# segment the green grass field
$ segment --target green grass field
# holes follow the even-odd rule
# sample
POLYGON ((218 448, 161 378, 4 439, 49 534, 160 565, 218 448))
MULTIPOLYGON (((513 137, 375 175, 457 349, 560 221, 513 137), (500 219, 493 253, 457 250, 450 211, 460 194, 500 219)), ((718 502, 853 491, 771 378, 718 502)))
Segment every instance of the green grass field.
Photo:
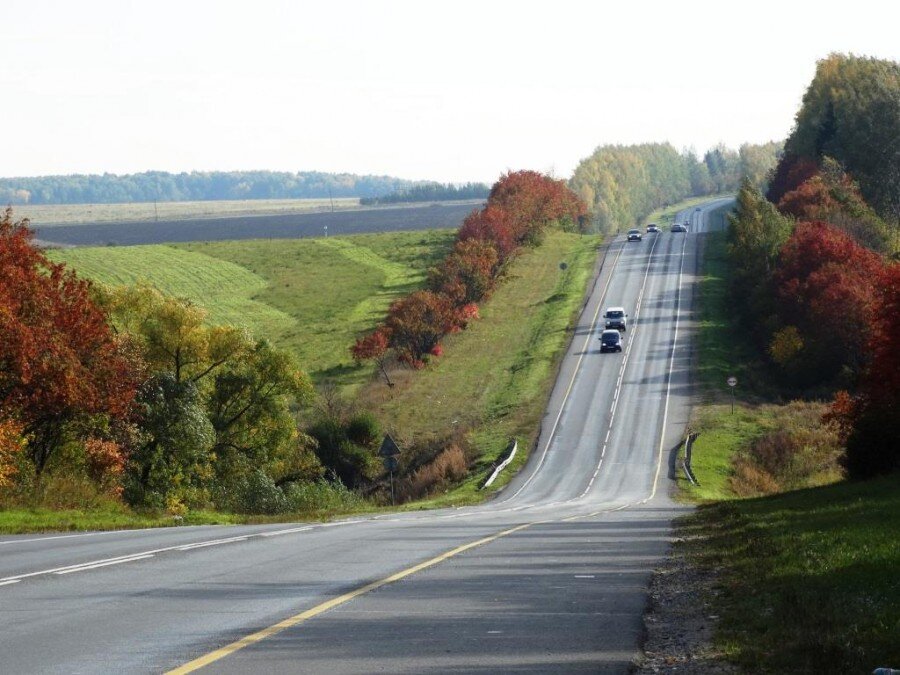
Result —
POLYGON ((48 255, 71 266, 81 275, 110 285, 130 284, 144 279, 166 293, 187 298, 208 310, 211 322, 246 326, 252 333, 294 353, 316 381, 333 380, 338 387, 351 389, 369 379, 372 369, 355 367, 348 351, 357 336, 373 327, 382 318, 392 300, 421 286, 428 268, 440 260, 452 244, 454 233, 448 229, 295 240, 260 240, 123 247, 102 247, 51 250, 48 255))

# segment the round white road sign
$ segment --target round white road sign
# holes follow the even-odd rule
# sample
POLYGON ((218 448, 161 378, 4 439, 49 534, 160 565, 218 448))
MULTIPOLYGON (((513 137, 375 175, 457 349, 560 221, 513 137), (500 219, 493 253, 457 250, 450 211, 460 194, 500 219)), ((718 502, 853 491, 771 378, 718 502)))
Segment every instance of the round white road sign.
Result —
POLYGON ((731 387, 735 387, 737 384, 737 378, 733 376, 729 376, 727 379, 727 385, 731 387))

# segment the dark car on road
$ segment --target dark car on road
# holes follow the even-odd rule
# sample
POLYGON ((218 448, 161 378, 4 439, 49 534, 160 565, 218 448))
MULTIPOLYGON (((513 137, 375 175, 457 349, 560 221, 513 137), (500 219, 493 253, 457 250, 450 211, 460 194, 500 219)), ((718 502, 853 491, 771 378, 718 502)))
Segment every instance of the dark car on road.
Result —
POLYGON ((676 233, 684 233, 688 231, 686 226, 681 223, 674 223, 671 229, 671 232, 676 233))
POLYGON ((658 227, 655 223, 651 223, 647 225, 646 230, 647 233, 657 233, 660 231, 658 227))
POLYGON ((642 236, 640 230, 636 229, 630 229, 627 234, 627 241, 642 241, 642 236))
POLYGON ((609 351, 622 351, 622 337, 618 330, 612 329, 614 330, 604 330, 599 338, 601 343, 600 349, 601 353, 609 351))

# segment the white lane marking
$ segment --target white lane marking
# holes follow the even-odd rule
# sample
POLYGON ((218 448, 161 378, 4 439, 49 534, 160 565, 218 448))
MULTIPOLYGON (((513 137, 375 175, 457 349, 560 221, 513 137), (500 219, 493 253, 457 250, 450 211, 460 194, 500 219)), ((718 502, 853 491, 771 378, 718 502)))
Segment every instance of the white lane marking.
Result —
POLYGON ((62 572, 68 570, 75 570, 86 566, 97 565, 122 561, 127 561, 135 556, 146 555, 151 555, 159 551, 147 551, 139 553, 111 558, 64 566, 35 572, 16 575, 0 579, 0 583, 7 581, 19 580, 32 577, 62 572))
POLYGON ((595 578, 595 575, 581 574, 578 574, 574 575, 574 578, 581 579, 591 579, 595 578))
MULTIPOLYGON (((92 569, 122 562, 128 562, 154 556, 158 554, 173 551, 187 551, 227 543, 243 541, 253 538, 261 538, 265 533, 254 533, 235 537, 203 541, 194 543, 169 546, 106 559, 97 560, 27 573, 0 578, 0 585, 6 585, 17 582, 23 579, 52 574, 67 573, 71 571, 79 571, 83 569, 92 569)), ((292 529, 297 532, 315 529, 365 522, 364 520, 354 520, 350 521, 343 521, 292 529)), ((287 534, 288 530, 276 531, 277 534, 287 534)))
POLYGON ((566 390, 558 412, 537 465, 529 477, 514 494, 505 501, 510 501, 514 499, 529 485, 539 472, 545 460, 548 451, 553 439, 564 409, 585 355, 596 328, 597 320, 609 287, 622 252, 626 248, 620 240, 619 250, 613 263, 609 276, 598 301, 597 307, 591 322, 590 328, 582 348, 582 352, 577 361, 572 377, 566 390))
POLYGON ((154 557, 154 554, 144 554, 117 560, 111 560, 104 562, 99 562, 94 564, 84 565, 62 570, 55 572, 58 575, 62 575, 94 569, 114 565, 137 561, 154 557))
POLYGON ((299 532, 307 531, 313 529, 313 526, 307 526, 303 527, 299 527, 281 530, 270 532, 264 532, 259 536, 266 537, 270 537, 279 536, 292 533, 299 532))
POLYGON ((177 550, 182 551, 186 551, 195 549, 243 541, 247 540, 249 536, 236 536, 238 537, 227 538, 185 545, 177 547, 177 550))
POLYGON ((654 257, 655 247, 660 238, 656 237, 650 250, 645 271, 634 312, 634 318, 632 324, 632 330, 627 344, 615 387, 606 437, 598 463, 585 489, 578 497, 572 498, 570 502, 583 498, 591 488, 599 474, 605 454, 610 432, 614 421, 619 399, 619 395, 625 372, 635 338, 635 332, 639 324, 641 307, 647 282, 654 257))
MULTIPOLYGON (((664 442, 665 438, 671 386, 678 335, 681 304, 681 293, 686 245, 688 237, 685 236, 682 249, 676 297, 675 323, 670 362, 667 377, 666 393, 658 451, 657 464, 652 489, 649 497, 640 502, 642 504, 652 500, 656 494, 661 466, 664 442)), ((702 222, 697 232, 702 231, 702 222)), ((704 210, 700 215, 707 215, 704 210)))
MULTIPOLYGON (((16 539, 0 541, 0 546, 14 544, 37 543, 62 539, 89 537, 95 536, 121 534, 129 534, 153 530, 162 531, 170 528, 164 526, 163 527, 130 529, 114 530, 50 536, 25 539, 16 539)), ((184 525, 178 528, 183 529, 184 525)))

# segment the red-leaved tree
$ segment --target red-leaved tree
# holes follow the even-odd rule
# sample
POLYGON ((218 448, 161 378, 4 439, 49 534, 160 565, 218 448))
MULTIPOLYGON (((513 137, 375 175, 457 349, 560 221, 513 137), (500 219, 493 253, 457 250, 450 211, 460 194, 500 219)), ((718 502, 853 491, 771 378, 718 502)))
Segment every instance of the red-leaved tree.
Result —
POLYGON ((900 263, 894 263, 882 270, 874 280, 875 298, 871 319, 872 323, 869 340, 870 360, 863 376, 856 396, 851 396, 846 392, 839 392, 826 419, 837 422, 845 440, 846 450, 843 462, 850 478, 865 478, 900 470, 900 263))
POLYGON ((498 251, 491 242, 473 239, 457 241, 453 250, 441 264, 431 270, 427 284, 431 290, 447 295, 457 307, 481 301, 489 295, 493 288, 500 267, 498 251))
POLYGON ((417 291, 395 302, 389 310, 386 325, 390 338, 390 345, 396 352, 400 360, 415 368, 424 367, 423 357, 431 353, 435 346, 439 344, 442 337, 452 330, 455 324, 456 317, 451 300, 446 295, 429 291, 417 291))
POLYGON ((857 243, 845 233, 824 222, 800 222, 781 250, 775 281, 777 292, 777 312, 782 326, 796 326, 804 346, 797 356, 794 372, 802 384, 826 381, 842 375, 850 380, 862 370, 876 293, 871 281, 879 275, 883 265, 880 257, 857 243))
POLYGON ((804 182, 813 176, 818 171, 818 162, 808 158, 794 155, 784 155, 779 162, 767 189, 766 198, 774 204, 778 204, 787 193, 796 189, 804 182))
POLYGON ((121 419, 127 417, 136 390, 138 373, 106 322, 106 317, 89 297, 89 283, 79 279, 61 265, 52 263, 33 243, 27 221, 13 222, 12 209, 7 209, 0 222, 0 415, 15 419, 21 425, 36 472, 41 473, 53 453, 63 442, 71 422, 95 414, 121 419))
POLYGON ((366 360, 374 360, 388 387, 394 387, 387 370, 387 364, 389 356, 390 332, 385 326, 379 326, 375 331, 357 340, 351 351, 357 365, 366 360))
POLYGON ((465 218, 458 234, 458 241, 478 240, 491 243, 496 248, 499 258, 499 263, 503 264, 511 257, 517 248, 517 244, 514 234, 515 226, 509 213, 501 207, 493 204, 488 204, 485 208, 479 211, 474 211, 465 218))
POLYGON ((391 385, 385 366, 388 350, 393 349, 398 359, 416 368, 424 367, 426 355, 439 356, 444 352, 439 342, 445 334, 461 330, 478 315, 477 303, 490 295, 504 266, 522 244, 537 244, 550 224, 556 223, 569 228, 580 227, 587 214, 584 202, 562 182, 533 171, 519 171, 504 175, 493 187, 486 208, 468 215, 460 228, 454 248, 443 262, 430 271, 427 291, 420 291, 395 302, 390 309, 385 325, 374 333, 359 339, 351 350, 356 361, 375 359, 386 381, 391 385))
POLYGON ((505 174, 493 186, 489 196, 489 204, 503 208, 512 219, 514 236, 517 242, 530 244, 538 242, 546 226, 553 222, 562 222, 576 228, 587 213, 587 208, 583 201, 567 187, 564 181, 554 179, 534 171, 524 170, 505 174))

